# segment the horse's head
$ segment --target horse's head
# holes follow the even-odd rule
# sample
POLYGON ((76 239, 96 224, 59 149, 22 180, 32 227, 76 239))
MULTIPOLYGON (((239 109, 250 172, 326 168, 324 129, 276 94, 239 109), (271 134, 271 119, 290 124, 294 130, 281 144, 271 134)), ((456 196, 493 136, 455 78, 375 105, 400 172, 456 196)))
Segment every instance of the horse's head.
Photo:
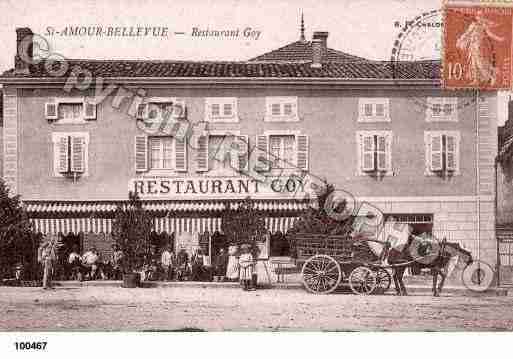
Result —
POLYGON ((458 255, 461 260, 461 261, 467 265, 471 264, 473 261, 472 254, 467 250, 460 246, 460 244, 455 242, 446 242, 445 244, 446 248, 444 252, 448 252, 451 257, 458 255), (447 249, 450 248, 452 250, 448 251, 447 249))

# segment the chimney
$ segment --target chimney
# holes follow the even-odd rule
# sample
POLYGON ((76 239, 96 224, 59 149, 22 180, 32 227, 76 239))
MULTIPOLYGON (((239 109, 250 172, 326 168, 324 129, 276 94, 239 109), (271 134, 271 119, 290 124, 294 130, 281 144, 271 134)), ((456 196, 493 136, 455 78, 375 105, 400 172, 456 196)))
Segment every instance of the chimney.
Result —
POLYGON ((28 75, 31 72, 29 67, 32 63, 33 59, 33 31, 29 28, 16 28, 16 47, 17 49, 15 57, 15 73, 28 75))
POLYGON ((316 39, 312 41, 312 60, 311 67, 314 68, 321 68, 322 66, 322 62, 323 58, 322 53, 322 40, 318 39, 316 39))
POLYGON ((316 31, 313 33, 312 48, 312 55, 313 53, 312 62, 312 67, 318 68, 322 67, 322 63, 326 61, 327 55, 327 40, 329 33, 325 32, 316 31))

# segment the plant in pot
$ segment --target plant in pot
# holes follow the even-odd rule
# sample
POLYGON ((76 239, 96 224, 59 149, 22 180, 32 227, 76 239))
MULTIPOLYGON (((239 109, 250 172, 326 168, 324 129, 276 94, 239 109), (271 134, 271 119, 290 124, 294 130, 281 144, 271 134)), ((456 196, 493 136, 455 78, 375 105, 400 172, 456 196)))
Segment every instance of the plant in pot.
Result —
POLYGON ((128 204, 123 206, 118 206, 113 223, 113 236, 119 248, 123 253, 123 287, 133 288, 141 285, 141 276, 138 271, 141 263, 149 249, 150 239, 150 233, 153 227, 153 220, 149 213, 142 207, 142 202, 136 194, 130 191, 128 204))
MULTIPOLYGON (((244 244, 250 245, 250 250, 255 261, 258 257, 260 252, 258 245, 266 240, 267 231, 263 214, 255 208, 255 201, 248 197, 239 204, 239 206, 235 209, 226 210, 223 216, 222 223, 222 230, 228 243, 240 246, 244 244)), ((257 275, 254 271, 252 281, 255 288, 257 283, 257 275)))

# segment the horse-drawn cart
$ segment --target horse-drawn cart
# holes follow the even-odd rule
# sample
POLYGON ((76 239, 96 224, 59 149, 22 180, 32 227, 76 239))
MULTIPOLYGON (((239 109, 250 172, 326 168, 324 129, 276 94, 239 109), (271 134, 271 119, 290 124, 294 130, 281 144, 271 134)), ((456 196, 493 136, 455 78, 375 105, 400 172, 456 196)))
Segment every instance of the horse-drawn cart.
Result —
POLYGON ((387 268, 382 265, 377 257, 371 251, 365 240, 353 238, 349 236, 335 235, 301 234, 295 234, 294 238, 298 265, 302 266, 302 280, 306 289, 312 293, 323 294, 330 293, 342 285, 347 285, 356 294, 367 294, 382 293, 388 290, 391 284, 391 276, 387 268))

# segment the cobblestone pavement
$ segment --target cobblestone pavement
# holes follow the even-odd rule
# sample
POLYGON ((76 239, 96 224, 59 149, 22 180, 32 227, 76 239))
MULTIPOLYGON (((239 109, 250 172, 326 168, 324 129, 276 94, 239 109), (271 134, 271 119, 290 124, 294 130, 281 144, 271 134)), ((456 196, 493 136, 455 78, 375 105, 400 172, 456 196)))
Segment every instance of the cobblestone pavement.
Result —
POLYGON ((359 296, 342 293, 327 295, 313 295, 298 289, 267 289, 254 292, 244 292, 237 288, 154 288, 128 289, 109 287, 58 288, 51 291, 44 291, 40 288, 26 288, 0 287, 0 330, 18 331, 31 330, 175 330, 191 329, 210 330, 402 330, 513 330, 513 298, 496 296, 466 297, 447 294, 436 299, 426 294, 416 294, 406 297, 397 297, 392 295, 370 296, 359 296))

